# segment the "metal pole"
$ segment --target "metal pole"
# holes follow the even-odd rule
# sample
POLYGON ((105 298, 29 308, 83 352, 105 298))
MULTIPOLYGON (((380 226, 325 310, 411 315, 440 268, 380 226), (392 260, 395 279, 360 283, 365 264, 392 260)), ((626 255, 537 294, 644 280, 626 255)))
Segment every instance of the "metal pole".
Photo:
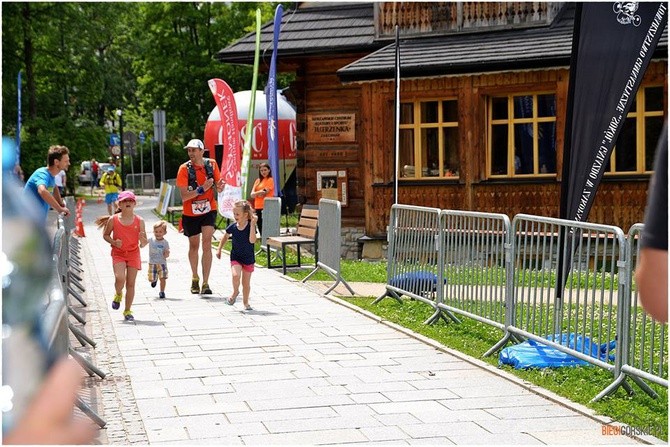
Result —
POLYGON ((165 158, 164 147, 166 136, 166 114, 165 110, 161 110, 161 179, 164 183, 166 181, 165 176, 165 158))
MULTIPOLYGON (((395 139, 394 150, 395 150, 394 165, 394 204, 397 204, 399 199, 398 190, 399 164, 399 142, 400 106, 400 66, 399 43, 399 27, 396 22, 395 29, 395 107, 395 131, 394 135, 395 139)), ((420 170, 420 167, 415 168, 420 170)))
POLYGON ((141 188, 143 192, 145 187, 144 182, 143 160, 143 149, 144 141, 141 141, 140 144, 140 176, 141 188))
POLYGON ((129 151, 131 167, 131 176, 133 179, 133 189, 137 188, 137 186, 135 182, 134 161, 134 153, 135 145, 131 140, 129 143, 129 151))
POLYGON ((164 159, 164 143, 162 139, 159 144, 160 171, 161 181, 161 182, 165 182, 165 178, 164 159))
POLYGON ((153 178, 153 182, 152 189, 155 193, 155 177, 154 156, 154 143, 152 140, 150 149, 151 155, 151 169, 153 178))

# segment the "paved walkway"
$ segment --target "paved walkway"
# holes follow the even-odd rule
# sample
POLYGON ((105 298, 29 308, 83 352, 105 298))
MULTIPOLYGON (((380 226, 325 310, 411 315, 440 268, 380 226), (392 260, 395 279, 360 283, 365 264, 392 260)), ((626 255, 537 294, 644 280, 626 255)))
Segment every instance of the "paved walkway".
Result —
MULTIPOLYGON (((244 311, 240 300, 232 307, 224 302, 232 289, 227 257, 214 261, 210 283, 215 294, 207 297, 189 293, 191 271, 187 257, 187 238, 170 227, 167 236, 171 246, 167 299, 160 300, 146 279, 146 262, 138 278, 133 323, 124 322, 121 312, 109 308, 114 291, 109 247, 91 222, 106 211, 104 206, 90 201, 84 209, 85 233, 82 250, 91 323, 86 327, 99 344, 94 354, 96 363, 110 374, 99 382, 103 415, 109 426, 101 432, 100 443, 228 444, 233 445, 369 443, 392 444, 633 444, 633 438, 602 435, 602 423, 610 421, 593 416, 591 410, 539 389, 540 395, 517 379, 478 360, 459 355, 423 337, 400 331, 334 299, 321 296, 318 282, 307 286, 283 277, 279 272, 258 267, 252 277, 251 311, 244 311)), ((148 232, 156 219, 151 211, 158 199, 141 196, 136 211, 145 218, 148 232)), ((360 294, 363 285, 351 284, 360 294)))

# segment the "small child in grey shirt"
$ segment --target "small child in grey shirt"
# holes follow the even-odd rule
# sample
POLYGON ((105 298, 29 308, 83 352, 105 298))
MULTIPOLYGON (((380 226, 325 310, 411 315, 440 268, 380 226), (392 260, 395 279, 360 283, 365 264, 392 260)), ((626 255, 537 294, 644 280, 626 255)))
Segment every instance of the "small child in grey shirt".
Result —
POLYGON ((153 228, 154 238, 149 239, 148 279, 151 283, 151 287, 155 287, 158 281, 160 281, 160 287, 159 298, 165 298, 165 287, 168 274, 166 259, 169 255, 169 243, 164 237, 167 232, 167 223, 164 221, 159 221, 154 224, 153 228))

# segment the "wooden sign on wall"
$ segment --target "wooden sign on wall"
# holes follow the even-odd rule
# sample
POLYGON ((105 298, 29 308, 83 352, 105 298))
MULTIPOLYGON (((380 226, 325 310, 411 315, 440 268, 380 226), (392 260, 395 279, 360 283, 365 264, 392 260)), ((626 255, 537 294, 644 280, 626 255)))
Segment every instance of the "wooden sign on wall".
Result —
POLYGON ((317 188, 317 199, 320 200, 322 198, 336 200, 340 201, 342 207, 346 207, 348 205, 347 200, 348 196, 347 185, 347 170, 339 170, 337 171, 317 171, 317 180, 316 184, 317 188))
POLYGON ((335 142, 333 143, 352 142, 356 142, 355 129, 355 113, 338 113, 336 114, 311 114, 307 116, 307 130, 306 134, 307 142, 322 143, 335 142))

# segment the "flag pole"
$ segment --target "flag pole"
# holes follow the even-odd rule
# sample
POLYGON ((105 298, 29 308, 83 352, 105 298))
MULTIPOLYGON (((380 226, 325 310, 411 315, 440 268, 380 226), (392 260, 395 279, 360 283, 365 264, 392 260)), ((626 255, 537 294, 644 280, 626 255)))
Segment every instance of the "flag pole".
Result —
POLYGON ((254 125, 255 103, 256 92, 258 76, 261 30, 261 9, 256 9, 256 28, 255 51, 250 101, 246 128, 246 136, 243 149, 243 153, 241 165, 242 189, 242 197, 247 198, 247 189, 251 157, 252 131, 254 125))
POLYGON ((399 166, 399 143, 400 107, 400 68, 399 45, 399 27, 397 23, 395 26, 395 141, 394 180, 394 204, 398 204, 398 188, 399 166))

